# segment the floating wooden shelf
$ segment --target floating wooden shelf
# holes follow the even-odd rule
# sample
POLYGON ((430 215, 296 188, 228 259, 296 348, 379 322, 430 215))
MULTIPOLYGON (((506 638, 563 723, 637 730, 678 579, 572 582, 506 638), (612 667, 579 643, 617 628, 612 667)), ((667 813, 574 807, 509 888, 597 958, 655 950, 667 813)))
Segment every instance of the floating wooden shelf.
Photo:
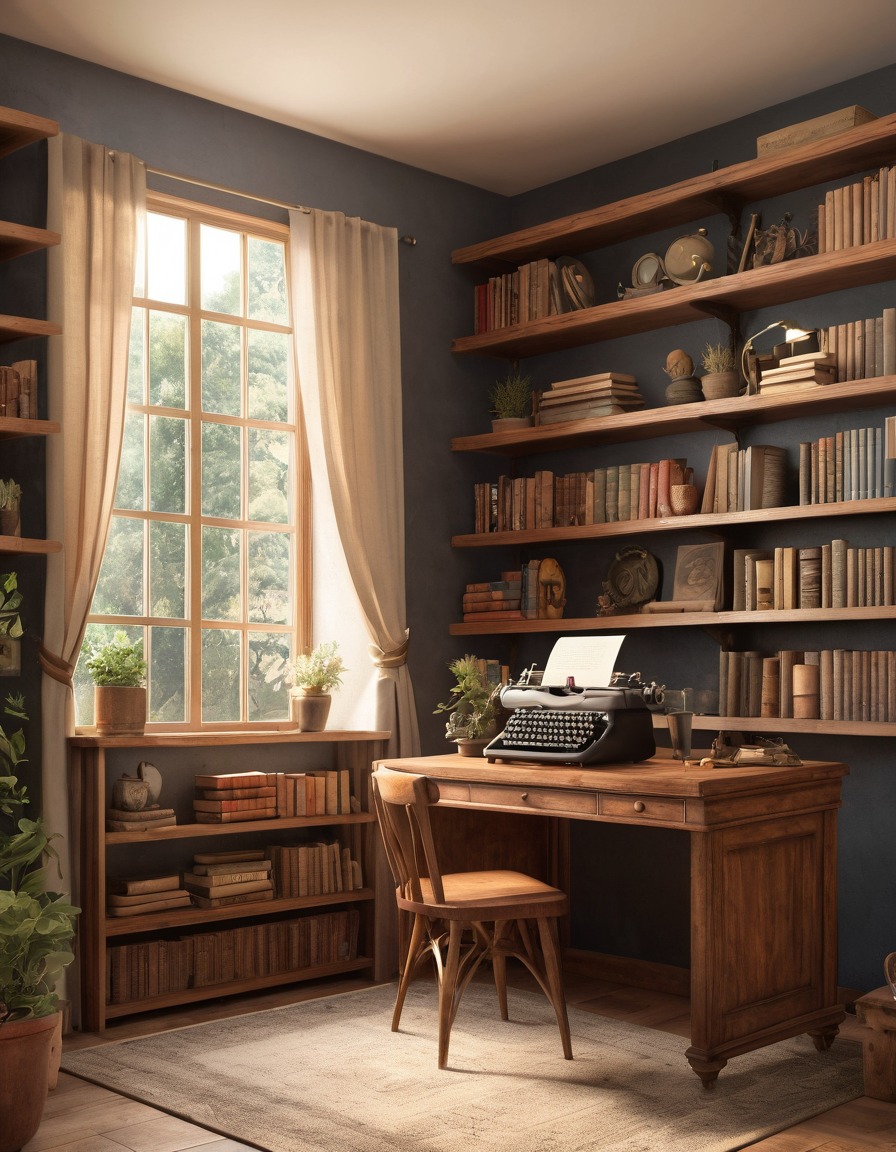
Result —
POLYGON ((46 230, 0 220, 0 260, 10 259, 36 251, 47 249, 60 243, 60 234, 46 230))
POLYGON ((33 554, 38 555, 46 555, 59 552, 63 549, 61 542, 43 539, 0 535, 0 554, 17 555, 33 554))
POLYGON ((752 159, 651 191, 455 250, 451 258, 455 264, 514 265, 534 259, 588 251, 698 219, 704 215, 741 210, 750 203, 869 169, 892 165, 896 140, 896 113, 839 134, 759 159, 752 159))
POLYGON ((533 322, 454 339, 451 351, 461 354, 478 354, 515 359, 694 322, 709 317, 723 317, 896 278, 896 239, 888 239, 852 248, 819 254, 688 285, 677 286, 646 297, 613 301, 590 308, 551 316, 533 322))
POLYGON ((0 315, 0 342, 9 342, 33 337, 38 338, 58 335, 62 334, 62 325, 44 320, 5 315, 0 315))
POLYGON ((0 439, 8 439, 32 436, 45 436, 59 433, 61 429, 60 423, 56 421, 33 419, 23 419, 15 417, 0 417, 0 439))
MULTIPOLYGON (((692 719, 692 729, 704 731, 732 731, 775 734, 803 733, 807 734, 886 737, 896 736, 896 723, 872 721, 855 721, 783 718, 735 717, 695 714, 692 719)), ((655 729, 668 729, 665 714, 653 713, 653 725, 655 729)))
POLYGON ((0 107, 0 157, 7 155, 19 148, 58 135, 59 127, 57 122, 46 118, 5 107, 0 107))
POLYGON ((865 380, 852 381, 774 396, 766 395, 744 396, 634 411, 621 414, 499 433, 489 433, 453 438, 450 445, 455 452, 476 452, 507 456, 521 456, 601 445, 619 444, 693 432, 732 431, 736 428, 777 423, 806 416, 878 407, 896 402, 896 376, 888 375, 865 380))

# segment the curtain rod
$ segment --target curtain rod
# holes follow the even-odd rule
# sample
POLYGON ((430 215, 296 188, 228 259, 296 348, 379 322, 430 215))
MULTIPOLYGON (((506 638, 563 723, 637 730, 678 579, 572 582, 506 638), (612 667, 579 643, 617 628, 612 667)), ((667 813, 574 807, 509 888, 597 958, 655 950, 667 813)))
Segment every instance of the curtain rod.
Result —
MULTIPOLYGON (((152 167, 147 165, 145 171, 164 178, 220 192, 264 204, 289 210, 296 210, 309 214, 313 209, 303 205, 289 203, 239 191, 220 184, 210 182, 152 167)), ((411 246, 416 246, 416 238, 411 236, 400 236, 401 242, 411 246)))

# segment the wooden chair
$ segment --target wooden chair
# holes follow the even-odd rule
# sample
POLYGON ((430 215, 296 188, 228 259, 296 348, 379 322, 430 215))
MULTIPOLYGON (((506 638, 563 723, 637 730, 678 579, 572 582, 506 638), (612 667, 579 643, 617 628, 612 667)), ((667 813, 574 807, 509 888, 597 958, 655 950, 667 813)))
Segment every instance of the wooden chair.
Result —
POLYGON ((431 953, 439 982, 438 1037, 438 1067, 446 1068, 451 1028, 461 997, 481 962, 487 958, 492 962, 501 1018, 507 1021, 506 958, 515 956, 530 970, 555 1010, 565 1059, 573 1059, 559 955, 557 919, 567 912, 568 902, 565 893, 528 875, 510 871, 475 871, 442 875, 439 868, 428 808, 439 799, 437 785, 426 777, 379 767, 372 774, 374 799, 388 861, 395 880, 398 909, 413 915, 409 946, 400 979, 391 1028, 397 1032, 407 990, 421 962, 431 953), (530 925, 537 924, 537 940, 530 925))

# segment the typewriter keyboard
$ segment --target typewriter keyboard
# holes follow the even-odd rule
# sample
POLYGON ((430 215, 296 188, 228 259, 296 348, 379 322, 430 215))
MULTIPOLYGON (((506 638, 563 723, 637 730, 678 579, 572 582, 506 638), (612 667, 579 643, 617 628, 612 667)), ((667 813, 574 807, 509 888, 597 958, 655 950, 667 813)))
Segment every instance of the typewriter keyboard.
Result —
POLYGON ((505 728, 498 741, 493 742, 508 750, 518 749, 571 754, 581 753, 597 740, 607 728, 607 713, 598 711, 531 708, 517 708, 511 715, 505 728))

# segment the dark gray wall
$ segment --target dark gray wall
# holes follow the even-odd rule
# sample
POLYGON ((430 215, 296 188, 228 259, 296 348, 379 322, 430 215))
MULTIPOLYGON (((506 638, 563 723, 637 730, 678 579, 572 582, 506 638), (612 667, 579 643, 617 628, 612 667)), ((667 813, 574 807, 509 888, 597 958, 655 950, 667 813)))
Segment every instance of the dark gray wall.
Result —
MULTIPOLYGON (((451 357, 451 338, 472 331, 472 286, 484 273, 451 267, 450 250, 503 232, 662 185, 754 156, 757 134, 856 102, 880 114, 891 112, 896 68, 886 69, 509 200, 453 181, 8 38, 0 37, 0 104, 55 118, 63 130, 137 154, 149 165, 275 199, 347 212, 416 236, 416 248, 400 246, 410 656, 425 753, 443 751, 442 719, 430 713, 450 687, 445 664, 466 649, 510 660, 514 671, 547 655, 551 638, 514 644, 485 637, 469 644, 448 637, 465 580, 485 579, 518 560, 516 553, 451 551, 449 537, 472 527, 472 481, 497 477, 500 462, 451 454, 449 437, 488 428, 486 386, 503 368, 493 360, 451 357)), ((584 878, 576 892, 575 944, 677 963, 687 963, 686 839, 577 827, 573 853, 584 878), (619 898, 619 859, 625 873, 640 872, 639 899, 619 898)), ((880 985, 882 957, 895 946, 896 876, 888 858, 896 784, 886 740, 800 737, 793 742, 803 756, 845 760, 852 766, 840 820, 841 984, 865 990, 880 985)), ((669 349, 683 346, 696 358, 704 342, 725 337, 720 324, 707 322, 523 362, 538 383, 608 367, 635 373, 649 403, 662 403, 666 379, 661 370, 669 349)), ((674 629, 631 635, 619 664, 675 686, 711 687, 716 675, 718 643, 703 631, 674 629)), ((877 647, 893 643, 872 624, 837 628, 783 626, 739 633, 737 647, 877 647)), ((23 158, 4 160, 0 216, 42 223, 42 152, 31 148, 23 158)), ((613 548, 552 548, 571 577, 569 615, 591 615, 613 548)), ((891 299, 886 285, 794 303, 785 312, 813 326, 878 312, 891 299)), ((605 300, 642 252, 661 251, 683 228, 584 256, 605 300)), ((28 258, 5 270, 0 295, 1 311, 42 314, 42 257, 28 258)), ((613 461, 687 455, 702 481, 712 437, 670 439, 613 451, 613 461)), ((750 532, 758 546, 823 542, 840 531, 818 520, 807 527, 768 524, 750 532)), ((849 413, 838 419, 792 422, 765 431, 758 440, 791 444, 851 424, 849 413)), ((16 569, 29 575, 28 621, 32 654, 41 630, 42 562, 23 559, 16 569)), ((153 177, 150 185, 203 201, 276 216, 277 211, 153 177)), ((850 523, 849 539, 857 543, 894 542, 891 525, 878 516, 850 523)), ((790 209, 801 225, 817 195, 808 191, 762 206, 766 223, 790 209)), ((676 534, 674 539, 646 541, 671 574, 675 546, 702 538, 676 534)), ((569 453, 543 462, 561 473, 595 464, 597 453, 569 453)), ((42 454, 8 456, 10 470, 34 461, 36 482, 42 484, 42 454)), ((776 309, 744 317, 743 328, 749 334, 780 315, 776 309)), ((725 219, 703 219, 720 252, 724 251, 725 219)), ((39 536, 43 521, 38 507, 26 532, 39 536)), ((5 359, 41 354, 15 344, 5 359)), ((25 685, 36 713, 37 676, 25 685)), ((877 422, 884 413, 871 411, 852 423, 877 422)))

